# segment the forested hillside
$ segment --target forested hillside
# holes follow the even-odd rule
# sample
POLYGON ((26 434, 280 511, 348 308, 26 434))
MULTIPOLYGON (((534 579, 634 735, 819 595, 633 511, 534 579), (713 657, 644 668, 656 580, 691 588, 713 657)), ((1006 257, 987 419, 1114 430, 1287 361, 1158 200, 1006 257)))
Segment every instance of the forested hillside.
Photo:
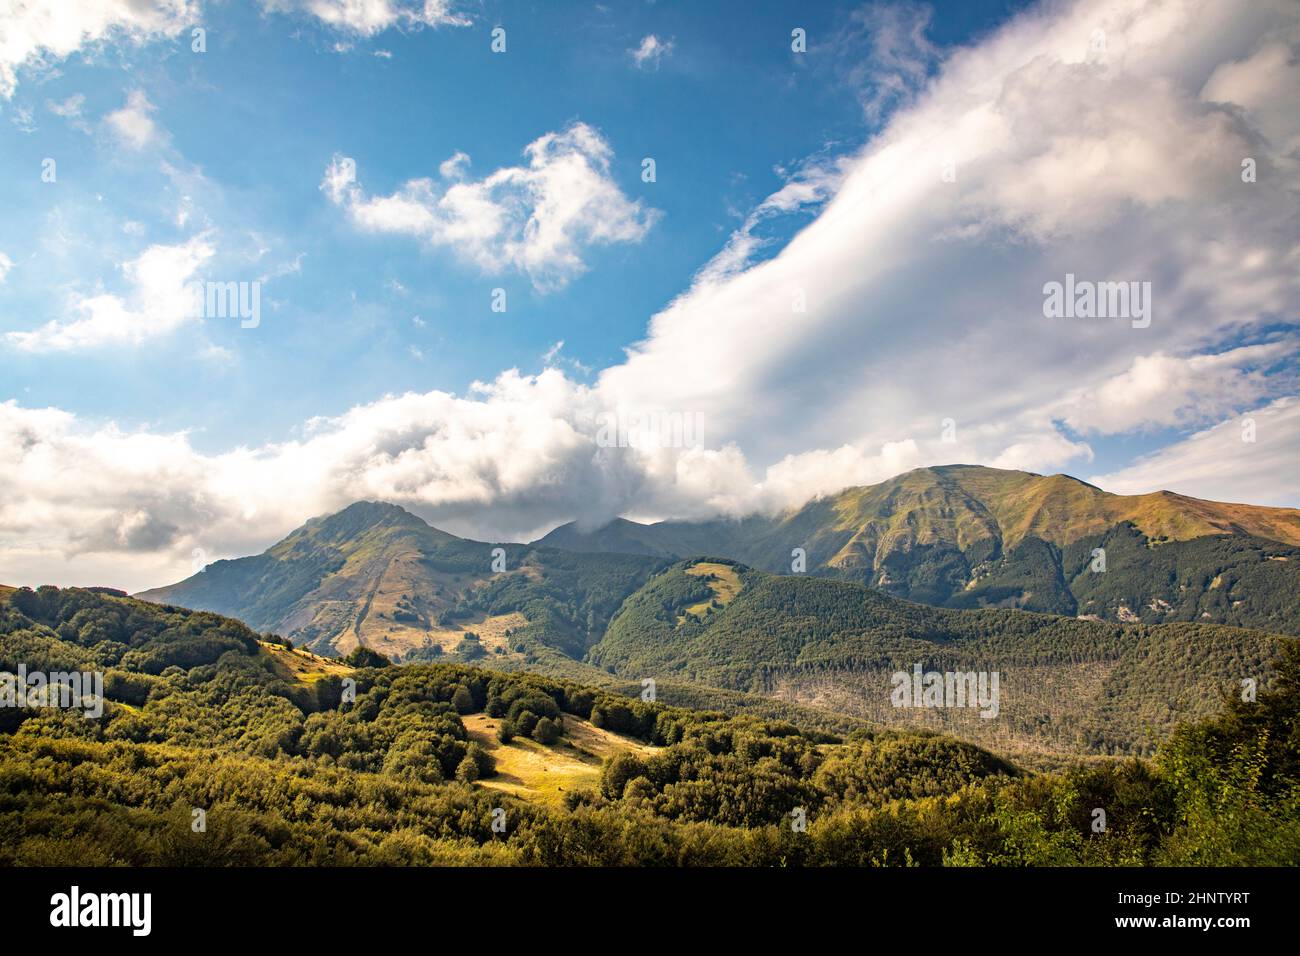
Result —
POLYGON ((1008 610, 955 611, 906 602, 854 583, 803 576, 776 576, 718 559, 679 562, 628 599, 611 623, 606 638, 589 652, 588 661, 623 677, 683 681, 764 694, 855 715, 881 723, 940 729, 1005 750, 1053 750, 1121 754, 1150 752, 1181 718, 1205 716, 1217 707, 1220 688, 1250 677, 1264 684, 1287 637, 1209 624, 1124 625, 1008 610), (891 676, 918 664, 926 671, 999 672, 1002 701, 998 719, 987 719, 970 709, 901 709, 891 704, 891 676), (698 575, 699 567, 731 569, 743 586, 724 604, 716 598, 714 574, 698 575))
POLYGON ((1154 762, 1110 762, 1061 774, 1033 775, 981 748, 933 734, 861 729, 845 739, 768 720, 645 703, 559 680, 445 664, 389 666, 371 653, 355 652, 350 664, 306 656, 228 619, 85 590, 44 588, 0 598, 0 668, 102 668, 109 702, 99 720, 59 709, 10 709, 0 733, 0 863, 45 865, 524 864, 551 866, 606 864, 822 865, 1289 864, 1300 862, 1299 654, 1289 645, 1272 688, 1252 704, 1229 698, 1224 716, 1180 729, 1154 762), (492 721, 508 748, 526 737, 530 753, 577 761, 595 732, 611 749, 590 786, 563 793, 559 802, 517 798, 496 785, 503 772, 467 726, 492 721), (1096 809, 1104 808, 1107 824, 1098 831, 1096 809))

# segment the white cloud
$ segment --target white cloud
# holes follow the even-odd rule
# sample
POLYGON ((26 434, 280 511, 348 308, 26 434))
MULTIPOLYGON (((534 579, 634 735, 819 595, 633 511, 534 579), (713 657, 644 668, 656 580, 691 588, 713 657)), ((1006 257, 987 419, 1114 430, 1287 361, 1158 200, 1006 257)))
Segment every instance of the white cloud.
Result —
POLYGON ((33 112, 30 108, 24 107, 19 107, 14 109, 10 118, 11 123, 20 131, 24 133, 32 133, 36 131, 33 112))
POLYGON ((1293 30, 1288 39, 1265 39, 1249 57, 1219 65, 1201 90, 1201 97, 1204 101, 1231 103, 1248 111, 1260 131, 1279 151, 1295 159, 1300 151, 1300 111, 1296 110, 1295 91, 1300 89, 1300 58, 1296 57, 1297 34, 1293 30))
POLYGON ((19 72, 25 69, 43 69, 85 48, 106 41, 140 44, 176 35, 196 19, 201 5, 190 0, 155 0, 145 3, 134 0, 23 0, 7 9, 0 24, 0 97, 11 98, 17 88, 19 72))
MULTIPOLYGON (((92 55, 98 48, 113 43, 137 46, 176 37, 201 21, 203 5, 199 0, 20 0, 0 17, 0 98, 12 99, 23 71, 42 71, 77 53, 92 55)), ((354 36, 369 37, 391 28, 408 30, 426 27, 467 26, 472 20, 458 11, 452 0, 263 0, 262 7, 267 13, 302 13, 338 32, 354 36)))
POLYGON ((933 13, 928 5, 872 2, 852 11, 845 24, 831 31, 827 52, 847 83, 858 95, 867 118, 873 122, 880 120, 888 111, 905 103, 921 88, 939 57, 939 50, 927 37, 933 13))
MULTIPOLYGON (((500 528, 543 525, 552 510, 578 507, 602 469, 618 470, 618 462, 601 461, 573 423, 591 415, 592 395, 553 370, 531 379, 507 372, 494 383, 478 386, 473 399, 436 392, 395 396, 352 409, 343 416, 307 422, 305 439, 209 456, 194 450, 186 435, 123 431, 112 425, 93 426, 57 409, 23 409, 12 402, 0 404, 0 460, 5 463, 7 493, 0 501, 0 538, 25 543, 25 548, 0 550, 0 581, 29 580, 34 568, 57 568, 66 557, 127 552, 174 554, 178 569, 194 547, 204 548, 214 557, 239 553, 295 526, 307 512, 322 512, 359 498, 383 498, 421 505, 451 525, 491 503, 500 528)), ((124 566, 117 580, 133 588, 160 580, 137 578, 124 566)), ((631 471, 613 486, 637 479, 631 471)))
POLYGON ((458 180, 463 179, 470 162, 470 157, 466 153, 459 151, 439 165, 439 174, 443 179, 458 180))
POLYGON ((564 340, 558 340, 549 347, 541 356, 541 363, 544 368, 560 368, 567 366, 583 377, 590 375, 592 369, 579 360, 564 355, 563 351, 565 344, 564 340))
POLYGON ((264 285, 277 279, 292 275, 300 275, 302 271, 302 265, 307 253, 299 252, 293 258, 281 262, 273 266, 259 275, 256 281, 264 285))
POLYGON ((9 272, 13 266, 13 261, 4 253, 0 251, 0 284, 3 284, 9 272))
POLYGON ((670 55, 674 48, 674 40, 661 40, 656 34, 647 34, 640 42, 638 46, 627 51, 638 69, 657 69, 662 59, 670 55))
POLYGON ((117 140, 131 149, 140 150, 160 140, 163 135, 151 115, 156 109, 142 90, 133 90, 128 95, 125 105, 121 108, 108 114, 105 118, 106 125, 117 140))
POLYGON ((1300 398, 1289 396, 1222 422, 1141 459, 1127 468, 1087 479, 1106 490, 1122 494, 1142 494, 1158 488, 1212 500, 1295 507, 1300 500, 1300 421, 1300 398))
POLYGON ((337 30, 365 37, 373 36, 390 28, 466 26, 472 22, 469 18, 455 11, 452 0, 262 0, 265 11, 281 13, 300 12, 311 15, 322 23, 337 30))
POLYGON ((46 100, 46 108, 52 113, 67 121, 70 126, 83 132, 90 133, 90 128, 82 113, 85 101, 85 94, 77 93, 69 96, 62 101, 46 100))
POLYGON ((606 244, 639 242, 657 219, 658 213, 625 196, 610 174, 611 148, 594 128, 578 122, 559 132, 547 133, 524 148, 527 165, 502 168, 477 181, 465 179, 468 157, 459 152, 440 166, 444 185, 427 178, 410 180, 389 196, 367 196, 357 182, 355 162, 337 154, 326 170, 321 187, 330 200, 346 209, 352 222, 362 231, 411 235, 434 245, 449 247, 489 274, 511 269, 527 274, 538 291, 558 290, 587 268, 582 255, 587 248, 606 244))
POLYGON ((201 267, 213 257, 214 250, 207 237, 201 235, 179 245, 151 245, 137 258, 122 264, 123 272, 132 290, 126 297, 103 292, 74 298, 68 311, 82 317, 52 321, 32 331, 7 332, 4 337, 10 346, 26 352, 73 351, 109 345, 136 344, 167 333, 186 323, 198 320, 188 289, 201 267))
MULTIPOLYGON (((947 417, 979 447, 948 449, 947 459, 1053 467, 1063 446, 1085 462, 1087 446, 1059 439, 1053 416, 1064 414, 1097 435, 1170 420, 1188 424, 1240 401, 1276 396, 1279 383, 1248 368, 1260 353, 1234 350, 1300 310, 1300 192, 1297 171, 1285 165, 1241 109, 1201 99, 1200 91, 1221 62, 1237 62, 1270 38, 1291 35, 1300 16, 1294 4, 1261 5, 1245 19, 1233 3, 1096 0, 1030 11, 974 47, 954 52, 923 91, 853 158, 817 217, 775 256, 752 266, 713 268, 651 321, 647 337, 599 380, 612 402, 697 410, 708 424, 706 445, 735 441, 754 466, 844 445, 867 450, 916 439, 922 448, 947 417), (1137 330, 1126 321, 1044 319, 1041 287, 1069 272, 1086 279, 1153 282, 1153 324, 1137 330), (1123 408, 1125 387, 1148 386, 1158 370, 1185 384, 1181 396, 1148 402, 1158 413, 1123 408), (1254 154, 1271 174, 1253 185, 1241 182, 1239 163, 1254 154), (1095 29, 1107 35, 1105 63, 1087 61, 1095 29), (948 159, 955 161, 955 182, 943 176, 948 159), (1086 408, 1089 395, 1103 395, 1104 405, 1086 408)), ((1259 73, 1256 84, 1287 88, 1288 75, 1259 73)), ((865 465, 843 478, 869 481, 873 470, 865 465)))
POLYGON ((768 220, 820 205, 838 189, 844 171, 839 163, 818 162, 809 164, 793 174, 786 174, 784 170, 778 170, 786 179, 785 184, 758 204, 746 217, 740 228, 734 231, 724 247, 699 273, 695 282, 702 284, 716 283, 749 267, 757 253, 771 242, 757 234, 757 230, 768 220))
POLYGON ((1063 401, 1062 420, 1079 432, 1114 434, 1142 428, 1195 425, 1217 420, 1235 408, 1250 407, 1279 386, 1279 379, 1284 375, 1289 381, 1294 372, 1267 373, 1274 363, 1286 360, 1300 352, 1300 344, 1294 337, 1260 345, 1241 347, 1221 353, 1178 357, 1157 352, 1136 357, 1128 369, 1097 384, 1074 392, 1063 401))

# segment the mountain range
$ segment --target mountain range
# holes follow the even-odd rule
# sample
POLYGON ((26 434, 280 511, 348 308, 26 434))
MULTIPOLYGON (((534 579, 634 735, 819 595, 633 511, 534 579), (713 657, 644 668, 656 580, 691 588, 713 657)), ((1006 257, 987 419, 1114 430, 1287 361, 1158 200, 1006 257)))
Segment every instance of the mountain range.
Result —
POLYGON ((695 522, 667 521, 648 525, 620 519, 588 532, 573 523, 560 526, 534 544, 576 551, 639 554, 675 558, 703 555, 724 556, 773 573, 790 573, 801 548, 807 573, 853 580, 914 601, 953 608, 1006 607, 1127 622, 1202 620, 1300 633, 1300 608, 1293 596, 1299 588, 1300 510, 1213 502, 1162 491, 1138 496, 1115 495, 1065 475, 1044 476, 977 466, 955 465, 917 469, 876 485, 851 488, 779 515, 695 522))
POLYGON ((721 557, 774 573, 799 572, 860 583, 910 601, 960 609, 1003 607, 1132 623, 1200 621, 1300 634, 1300 510, 1204 501, 1167 492, 1138 496, 1116 496, 1064 475, 1045 476, 973 466, 949 466, 915 470, 877 485, 849 489, 781 515, 646 525, 621 519, 587 532, 567 523, 530 545, 478 543, 442 532, 396 505, 361 501, 336 514, 311 520, 261 555, 214 563, 183 582, 141 593, 147 599, 229 614, 322 651, 346 653, 360 642, 397 656, 453 650, 468 629, 497 648, 523 621, 485 611, 500 593, 544 592, 563 605, 564 642, 579 653, 596 641, 621 601, 656 568, 685 557, 721 557))
POLYGON ((622 520, 586 533, 569 524, 530 544, 489 544, 451 536, 392 503, 358 502, 335 514, 311 520, 261 555, 215 563, 183 582, 137 595, 150 601, 225 614, 323 655, 342 656, 362 646, 397 661, 475 661, 502 670, 530 670, 604 686, 649 678, 689 692, 691 705, 710 705, 713 691, 760 695, 884 723, 940 729, 1004 749, 1062 752, 1144 752, 1181 717, 1211 712, 1225 683, 1265 675, 1284 635, 1300 633, 1300 516, 1293 510, 1209 502, 1166 493, 1132 497, 1114 496, 1069 477, 956 466, 918 470, 879 485, 850 489, 781 516, 644 525, 622 520), (1000 722, 949 709, 900 712, 889 707, 889 676, 920 661, 928 668, 1002 672, 1011 703, 1000 722), (793 551, 806 553, 805 571, 791 568, 793 551))

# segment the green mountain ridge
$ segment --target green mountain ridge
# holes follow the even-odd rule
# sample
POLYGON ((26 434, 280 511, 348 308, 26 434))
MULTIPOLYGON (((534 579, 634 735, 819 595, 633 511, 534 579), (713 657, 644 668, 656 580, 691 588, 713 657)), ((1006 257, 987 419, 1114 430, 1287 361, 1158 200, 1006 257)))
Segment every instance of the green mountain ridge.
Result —
POLYGON ((1300 510, 1203 501, 1165 491, 1139 496, 1119 496, 1065 475, 1046 476, 974 466, 955 465, 914 470, 877 485, 848 489, 780 515, 695 522, 667 521, 645 526, 622 518, 587 533, 572 524, 562 525, 534 543, 581 552, 638 554, 671 559, 718 554, 773 573, 790 573, 801 548, 808 573, 854 580, 921 603, 957 608, 1006 607, 1127 622, 1201 621, 1300 633, 1300 510), (1094 570, 1094 549, 1105 549, 1105 571, 1094 570))

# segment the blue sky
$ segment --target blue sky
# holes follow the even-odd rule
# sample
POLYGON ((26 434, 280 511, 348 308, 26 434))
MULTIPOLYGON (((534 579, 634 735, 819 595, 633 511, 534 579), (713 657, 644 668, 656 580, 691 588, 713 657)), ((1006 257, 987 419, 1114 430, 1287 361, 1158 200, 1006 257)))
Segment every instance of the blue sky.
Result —
MULTIPOLYGON (((621 4, 489 4, 470 27, 391 29, 363 38, 303 18, 266 15, 250 4, 221 4, 206 10, 207 53, 192 53, 190 36, 71 58, 21 87, 4 112, 31 120, 0 124, 0 164, 8 213, 0 223, 0 249, 28 253, 5 285, 0 331, 21 330, 65 317, 67 289, 124 288, 119 263, 155 243, 179 242, 206 221, 221 239, 212 275, 241 280, 298 265, 298 270, 267 283, 265 294, 279 304, 255 334, 215 322, 149 343, 71 354, 1 355, 6 397, 168 430, 192 429, 195 446, 207 450, 277 440, 311 416, 336 414, 385 392, 436 387, 458 392, 511 366, 534 372, 557 341, 564 356, 594 370, 609 366, 717 250, 747 211, 782 184, 776 169, 860 145, 871 132, 843 62, 810 64, 789 49, 792 24, 824 36, 851 14, 851 5, 746 4, 737 5, 621 4), (539 295, 522 275, 490 275, 405 239, 355 234, 322 197, 319 177, 335 151, 354 157, 365 183, 385 193, 463 151, 479 174, 519 163, 524 145, 575 120, 598 128, 616 155, 609 175, 629 195, 663 214, 640 244, 591 249, 586 273, 559 292, 539 295), (122 108, 132 91, 144 91, 164 142, 129 152, 94 128, 97 119, 122 108), (650 34, 672 43, 671 53, 639 70, 629 52, 650 34), (48 109, 80 95, 86 133, 48 109), (37 175, 46 156, 57 160, 58 184, 44 184, 37 175), (507 27, 507 53, 492 54, 490 29, 507 27), (490 313, 490 292, 507 289, 508 314, 490 313), (641 183, 641 159, 655 158, 658 182, 641 183), (204 357, 210 343, 232 353, 230 362, 204 357), (188 196, 192 219, 178 228, 175 217, 188 196)), ((937 42, 961 42, 1003 17, 1007 3, 950 3, 934 19, 937 42)))
POLYGON ((1122 0, 1027 3, 461 3, 456 0, 163 0, 143 6, 66 0, 16 17, 0 69, 0 448, 9 452, 7 509, 0 507, 0 580, 84 583, 129 560, 141 568, 131 586, 164 583, 198 550, 213 557, 255 551, 309 516, 361 497, 388 497, 459 533, 523 540, 563 521, 702 516, 778 508, 921 465, 963 461, 1077 475, 1124 494, 1159 489, 1297 507, 1296 351, 1297 11, 1279 2, 1241 14, 1218 2, 1193 21, 1188 4, 1122 0), (1045 319, 1042 289, 1065 276, 1152 283, 1153 323, 1045 319), (699 447, 603 448, 592 433, 600 416, 649 411, 700 421, 699 447), (259 283, 260 323, 184 314, 176 296, 191 281, 259 283), (1260 173, 1247 184, 1238 167, 1248 155, 1260 173), (506 290, 506 312, 491 311, 494 289, 506 290))

